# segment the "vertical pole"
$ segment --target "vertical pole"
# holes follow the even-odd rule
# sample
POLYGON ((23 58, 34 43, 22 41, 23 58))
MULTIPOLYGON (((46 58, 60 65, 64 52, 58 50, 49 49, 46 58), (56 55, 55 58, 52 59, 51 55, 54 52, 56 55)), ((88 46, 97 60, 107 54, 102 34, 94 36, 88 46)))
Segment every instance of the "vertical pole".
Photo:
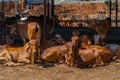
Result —
POLYGON ((1 6, 2 8, 2 12, 1 10, 2 14, 2 19, 4 19, 4 0, 2 0, 1 6))
POLYGON ((54 13, 54 0, 51 0, 51 16, 53 19, 54 13))
POLYGON ((112 19, 111 18, 112 10, 111 12, 112 8, 111 10, 112 3, 111 0, 110 0, 109 11, 110 9, 109 15, 111 20, 110 23, 110 27, 111 25, 112 19))
POLYGON ((46 0, 44 0, 44 38, 46 38, 46 0))
POLYGON ((118 0, 116 0, 116 26, 117 28, 117 23, 118 23, 117 21, 118 17, 117 19, 118 15, 118 0))
POLYGON ((49 18, 49 0, 47 0, 47 15, 49 18))

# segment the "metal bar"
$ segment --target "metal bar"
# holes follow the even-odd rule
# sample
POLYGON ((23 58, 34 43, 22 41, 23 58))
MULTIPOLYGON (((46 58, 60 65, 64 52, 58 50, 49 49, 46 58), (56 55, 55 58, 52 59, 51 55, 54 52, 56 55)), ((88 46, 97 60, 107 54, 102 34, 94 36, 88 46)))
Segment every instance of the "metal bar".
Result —
MULTIPOLYGON (((112 7, 112 3, 111 0, 110 0, 109 11, 110 9, 109 16, 111 20, 111 18, 112 10, 111 5, 112 7)), ((111 25, 111 21, 110 22, 110 27, 111 25)))
POLYGON ((46 0, 44 0, 44 38, 46 38, 46 0))
POLYGON ((49 0, 47 0, 47 16, 51 17, 49 15, 49 10, 50 12, 49 7, 49 0))
POLYGON ((4 0, 2 0, 2 5, 1 3, 2 7, 2 19, 4 19, 4 0))
POLYGON ((51 16, 53 19, 54 13, 54 0, 51 0, 51 16))
POLYGON ((118 0, 116 0, 116 28, 118 25, 118 21, 117 23, 118 15, 118 0))

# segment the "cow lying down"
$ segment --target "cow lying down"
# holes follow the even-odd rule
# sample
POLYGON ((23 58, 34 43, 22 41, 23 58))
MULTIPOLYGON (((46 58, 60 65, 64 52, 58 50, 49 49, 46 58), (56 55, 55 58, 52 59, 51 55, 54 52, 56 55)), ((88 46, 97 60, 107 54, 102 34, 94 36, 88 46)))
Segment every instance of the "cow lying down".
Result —
POLYGON ((65 63, 70 66, 73 66, 74 65, 73 61, 74 63, 74 57, 72 56, 75 56, 76 50, 77 46, 76 48, 77 45, 76 45, 78 38, 74 37, 72 37, 72 41, 64 43, 66 44, 59 46, 48 47, 50 48, 45 49, 41 55, 41 59, 46 62, 54 62, 65 63), (68 55, 66 54, 70 54, 70 56, 68 55))
POLYGON ((78 67, 82 67, 93 66, 91 67, 102 66, 107 65, 107 64, 110 60, 112 57, 111 53, 105 53, 101 51, 89 49, 79 49, 79 54, 74 58, 76 59, 75 62, 75 66, 78 67))
POLYGON ((36 44, 37 44, 36 40, 31 40, 31 41, 27 43, 22 47, 7 47, 7 46, 2 50, 4 51, 0 52, 0 61, 4 61, 5 62, 4 65, 11 66, 15 66, 22 65, 26 63, 27 64, 34 63, 35 58, 34 60, 36 53, 37 55, 38 47, 36 44))

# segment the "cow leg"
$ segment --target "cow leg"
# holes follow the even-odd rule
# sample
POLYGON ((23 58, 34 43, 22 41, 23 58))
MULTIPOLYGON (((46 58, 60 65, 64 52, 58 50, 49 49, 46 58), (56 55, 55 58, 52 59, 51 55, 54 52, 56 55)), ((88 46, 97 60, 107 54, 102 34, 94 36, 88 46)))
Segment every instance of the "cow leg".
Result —
POLYGON ((25 64, 23 63, 16 63, 12 62, 8 62, 3 65, 13 67, 18 66, 23 66, 25 64))
POLYGON ((102 53, 98 53, 100 54, 97 56, 97 62, 96 66, 105 66, 106 65, 105 62, 100 58, 103 56, 99 55, 102 53))
POLYGON ((101 39, 101 45, 104 46, 105 44, 106 38, 107 37, 103 34, 100 35, 101 39))
POLYGON ((106 38, 105 36, 102 40, 102 45, 104 46, 106 42, 106 38))
POLYGON ((4 51, 0 53, 0 60, 5 60, 7 62, 12 62, 12 58, 10 54, 7 50, 4 50, 4 51))
POLYGON ((18 61, 21 63, 25 63, 29 64, 30 62, 30 60, 28 59, 23 59, 18 61))
POLYGON ((68 56, 69 55, 65 54, 65 65, 66 63, 69 67, 70 64, 70 60, 69 62, 68 56))
POLYGON ((20 63, 24 63, 29 64, 30 62, 30 60, 25 57, 22 57, 18 59, 19 64, 20 63))
POLYGON ((39 62, 41 53, 41 48, 39 46, 38 48, 37 52, 38 51, 37 59, 39 62))
POLYGON ((31 64, 35 64, 35 57, 34 53, 30 53, 31 55, 31 64))
POLYGON ((60 53, 56 53, 58 54, 58 59, 59 63, 64 63, 64 60, 61 54, 63 53, 58 52, 60 53))

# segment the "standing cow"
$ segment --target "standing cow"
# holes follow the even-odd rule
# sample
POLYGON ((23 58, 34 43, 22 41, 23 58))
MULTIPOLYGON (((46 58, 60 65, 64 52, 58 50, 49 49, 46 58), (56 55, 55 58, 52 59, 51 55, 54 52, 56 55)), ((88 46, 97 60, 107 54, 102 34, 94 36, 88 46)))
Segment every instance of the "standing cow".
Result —
POLYGON ((99 36, 99 40, 97 41, 100 41, 96 44, 101 45, 105 45, 106 40, 110 29, 110 23, 111 19, 109 17, 104 20, 100 21, 99 21, 96 19, 94 19, 87 21, 88 25, 88 27, 94 30, 96 30, 99 36))

